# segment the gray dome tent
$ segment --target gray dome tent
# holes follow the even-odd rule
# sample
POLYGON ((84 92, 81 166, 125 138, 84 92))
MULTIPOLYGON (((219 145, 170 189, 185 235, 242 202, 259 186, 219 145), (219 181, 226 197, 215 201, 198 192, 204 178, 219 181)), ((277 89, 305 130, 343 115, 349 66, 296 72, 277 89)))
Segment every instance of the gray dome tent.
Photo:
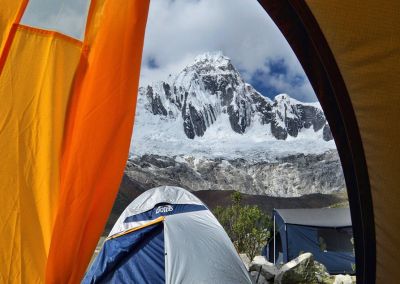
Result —
POLYGON ((148 190, 135 199, 120 216, 109 235, 100 253, 84 278, 83 283, 223 283, 251 283, 248 273, 227 234, 214 216, 199 199, 187 191, 179 187, 163 186, 148 190))

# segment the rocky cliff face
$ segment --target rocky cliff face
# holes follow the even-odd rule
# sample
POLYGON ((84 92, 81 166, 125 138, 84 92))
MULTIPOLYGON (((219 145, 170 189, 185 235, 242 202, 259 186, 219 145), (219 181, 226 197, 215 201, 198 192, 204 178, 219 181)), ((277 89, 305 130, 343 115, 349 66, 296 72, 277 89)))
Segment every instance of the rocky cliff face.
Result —
POLYGON ((322 138, 326 141, 332 140, 332 136, 324 115, 318 103, 303 103, 291 98, 285 94, 277 95, 273 101, 257 92, 250 84, 246 83, 228 58, 219 53, 207 53, 197 57, 193 63, 182 70, 176 77, 172 77, 167 81, 141 87, 139 91, 138 109, 144 109, 153 115, 158 116, 162 119, 171 119, 181 121, 182 129, 188 138, 202 137, 210 127, 219 119, 229 119, 230 130, 242 135, 255 125, 270 125, 270 133, 265 133, 272 136, 276 139, 285 140, 289 137, 296 137, 304 130, 311 129, 315 132, 323 131, 322 138))
POLYGON ((316 193, 331 193, 341 191, 345 189, 344 179, 339 159, 335 151, 329 151, 322 154, 313 154, 309 155, 299 154, 278 158, 273 161, 252 161, 245 159, 202 158, 186 157, 170 157, 154 155, 144 155, 140 157, 133 157, 128 161, 124 178, 135 184, 135 188, 142 190, 161 185, 177 185, 193 191, 206 190, 235 190, 243 193, 284 197, 294 197, 316 193))

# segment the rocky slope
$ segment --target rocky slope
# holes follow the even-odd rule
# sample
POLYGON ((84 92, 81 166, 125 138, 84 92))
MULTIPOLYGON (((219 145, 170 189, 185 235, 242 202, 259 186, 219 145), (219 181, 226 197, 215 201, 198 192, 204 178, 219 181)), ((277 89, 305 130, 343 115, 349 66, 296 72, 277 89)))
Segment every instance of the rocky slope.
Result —
MULTIPOLYGON (((175 173, 176 167, 174 162, 169 163, 167 162, 162 163, 160 157, 152 157, 146 156, 144 162, 129 160, 123 177, 117 197, 105 229, 104 235, 107 235, 121 213, 134 199, 147 189, 163 184, 179 185, 191 190, 190 183, 185 177, 184 171, 191 173, 185 176, 191 176, 194 172, 189 168, 182 166, 185 170, 175 173), (158 168, 161 173, 162 177, 158 177, 157 170, 150 170, 158 168)), ((346 203, 347 199, 346 193, 342 191, 340 192, 333 191, 328 194, 315 193, 304 195, 297 197, 275 197, 262 194, 251 194, 243 193, 242 198, 243 204, 256 205, 265 212, 270 214, 274 208, 318 208, 331 206, 335 206, 346 203)), ((233 192, 228 185, 221 190, 218 184, 214 184, 216 190, 202 189, 192 192, 198 197, 212 210, 217 206, 227 206, 231 204, 231 195, 233 192)), ((241 192, 247 192, 243 187, 241 192)), ((312 180, 312 176, 308 179, 312 180)))
POLYGON ((142 190, 161 185, 174 185, 186 188, 192 191, 207 190, 231 190, 249 194, 254 194, 281 197, 298 197, 306 194, 321 193, 331 193, 344 190, 345 186, 340 162, 336 152, 329 151, 322 154, 297 154, 278 158, 272 161, 267 160, 254 162, 246 159, 200 158, 195 158, 191 156, 175 157, 170 157, 154 155, 145 155, 138 157, 133 157, 128 161, 125 172, 125 178, 128 178, 135 187, 142 190))

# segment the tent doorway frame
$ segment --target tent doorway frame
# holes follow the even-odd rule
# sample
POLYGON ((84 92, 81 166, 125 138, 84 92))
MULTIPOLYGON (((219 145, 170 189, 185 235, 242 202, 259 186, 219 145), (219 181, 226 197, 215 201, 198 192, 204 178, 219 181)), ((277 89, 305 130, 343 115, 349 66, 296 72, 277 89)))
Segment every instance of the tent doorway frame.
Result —
POLYGON ((316 20, 304 0, 257 0, 279 28, 295 53, 310 81, 324 111, 333 135, 341 161, 346 183, 351 213, 355 246, 357 283, 375 283, 376 267, 376 250, 374 217, 371 192, 367 166, 360 134, 354 111, 346 86, 332 52, 316 20))

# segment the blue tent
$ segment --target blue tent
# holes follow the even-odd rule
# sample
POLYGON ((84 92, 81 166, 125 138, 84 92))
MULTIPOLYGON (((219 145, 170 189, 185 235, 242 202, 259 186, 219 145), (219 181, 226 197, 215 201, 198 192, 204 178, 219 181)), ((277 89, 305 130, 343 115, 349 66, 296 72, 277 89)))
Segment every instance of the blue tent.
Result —
POLYGON ((214 216, 200 200, 189 192, 181 188, 168 186, 163 186, 146 191, 133 201, 123 212, 114 226, 101 251, 85 276, 83 283, 149 283, 153 284, 162 283, 252 283, 244 265, 225 231, 214 216))
POLYGON ((355 255, 352 240, 353 236, 350 212, 348 208, 323 208, 321 209, 276 209, 273 211, 274 227, 274 236, 264 250, 264 254, 270 262, 277 264, 285 263, 295 258, 300 254, 304 252, 311 252, 314 256, 315 260, 325 265, 330 274, 334 274, 345 273, 350 274, 354 274, 355 255))

